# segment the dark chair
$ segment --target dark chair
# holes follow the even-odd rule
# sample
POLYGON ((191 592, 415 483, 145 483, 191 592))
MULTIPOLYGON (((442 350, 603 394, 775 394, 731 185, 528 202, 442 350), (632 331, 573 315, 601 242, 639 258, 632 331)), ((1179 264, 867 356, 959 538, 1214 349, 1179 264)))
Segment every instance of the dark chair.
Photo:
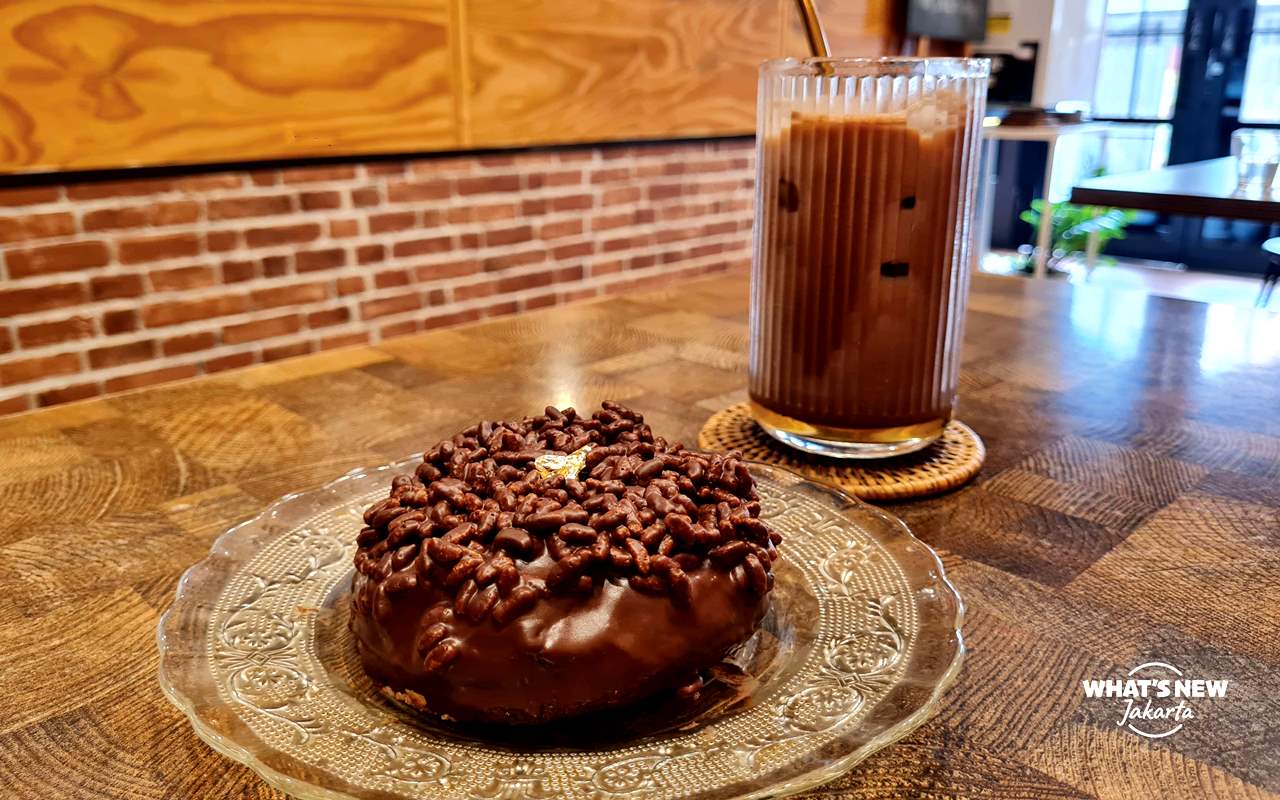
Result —
POLYGON ((1269 261, 1263 276, 1262 285, 1255 305, 1264 309, 1268 306, 1272 292, 1280 278, 1280 237, 1273 237, 1265 241, 1261 248, 1269 254, 1269 261))

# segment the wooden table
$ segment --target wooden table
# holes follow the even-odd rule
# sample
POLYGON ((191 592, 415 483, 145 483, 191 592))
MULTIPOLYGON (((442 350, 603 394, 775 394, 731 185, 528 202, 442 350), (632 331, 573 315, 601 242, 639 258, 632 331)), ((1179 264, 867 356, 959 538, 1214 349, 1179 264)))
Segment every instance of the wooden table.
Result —
MULTIPOLYGON (((967 605, 967 663, 936 718, 812 796, 872 798, 910 796, 1177 798, 1279 796, 1280 781, 1280 319, 1260 312, 977 275, 968 324, 962 417, 986 438, 990 459, 976 483, 948 495, 890 507, 940 552, 967 605), (1150 659, 1168 661, 1195 678, 1230 679, 1228 698, 1194 706, 1198 716, 1171 738, 1147 741, 1116 726, 1117 700, 1084 700, 1081 679, 1114 678, 1150 659)), ((586 409, 613 397, 642 409, 656 428, 692 442, 709 413, 744 396, 746 279, 736 274, 653 294, 546 311, 301 359, 0 420, 0 788, 6 798, 237 798, 278 796, 245 768, 210 751, 162 696, 156 681, 155 627, 183 569, 204 556, 217 534, 285 492, 322 484, 354 466, 388 462, 476 419, 534 412, 549 402, 586 409)))
POLYGON ((1224 217, 1274 223, 1280 223, 1280 195, 1240 195, 1236 193, 1237 171, 1234 157, 1227 157, 1171 166, 1149 171, 1106 176, 1086 181, 1072 188, 1071 203, 1109 206, 1205 217, 1224 217))

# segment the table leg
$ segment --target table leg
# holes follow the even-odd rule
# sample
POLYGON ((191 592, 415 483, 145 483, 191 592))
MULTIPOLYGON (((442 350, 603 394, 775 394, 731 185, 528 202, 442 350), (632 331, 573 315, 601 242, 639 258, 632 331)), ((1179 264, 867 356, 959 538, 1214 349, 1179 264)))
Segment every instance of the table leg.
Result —
POLYGON ((1050 139, 1047 143, 1047 152, 1042 194, 1044 203, 1037 233, 1037 242, 1035 255, 1033 276, 1037 279, 1044 279, 1047 275, 1047 263, 1051 253, 1053 204, 1050 199, 1052 186, 1052 178, 1055 156, 1056 140, 1050 139))

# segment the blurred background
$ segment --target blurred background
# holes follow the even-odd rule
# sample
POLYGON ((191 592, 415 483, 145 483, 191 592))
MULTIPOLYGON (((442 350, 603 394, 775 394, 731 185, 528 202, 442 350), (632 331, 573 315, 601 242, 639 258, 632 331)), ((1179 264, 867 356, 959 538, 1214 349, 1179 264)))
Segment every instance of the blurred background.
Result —
MULTIPOLYGON (((793 0, 471 0, 190 2, 17 0, 0 6, 0 413, 9 413, 507 314, 672 283, 749 264, 757 66, 762 59, 808 52, 793 0)), ((1094 282, 1245 307, 1268 304, 1263 278, 1280 262, 1279 215, 1260 179, 1242 195, 1232 134, 1264 172, 1280 117, 1280 0, 823 0, 818 4, 835 55, 984 55, 994 60, 979 207, 980 268, 1019 279, 1094 282)))

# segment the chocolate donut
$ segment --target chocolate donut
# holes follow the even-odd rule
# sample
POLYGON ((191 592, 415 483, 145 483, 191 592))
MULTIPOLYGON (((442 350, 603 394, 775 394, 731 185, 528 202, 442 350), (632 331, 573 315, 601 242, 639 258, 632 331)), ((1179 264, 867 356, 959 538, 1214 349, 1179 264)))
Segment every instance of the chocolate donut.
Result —
POLYGON ((780 536, 761 521, 757 491, 740 454, 701 454, 655 436, 638 412, 607 401, 590 419, 549 406, 542 416, 476 424, 427 451, 414 476, 396 475, 389 496, 368 508, 357 541, 350 624, 365 671, 384 691, 421 710, 456 720, 528 725, 622 706, 665 690, 695 698, 702 684, 700 675, 753 633, 766 611, 780 536))

